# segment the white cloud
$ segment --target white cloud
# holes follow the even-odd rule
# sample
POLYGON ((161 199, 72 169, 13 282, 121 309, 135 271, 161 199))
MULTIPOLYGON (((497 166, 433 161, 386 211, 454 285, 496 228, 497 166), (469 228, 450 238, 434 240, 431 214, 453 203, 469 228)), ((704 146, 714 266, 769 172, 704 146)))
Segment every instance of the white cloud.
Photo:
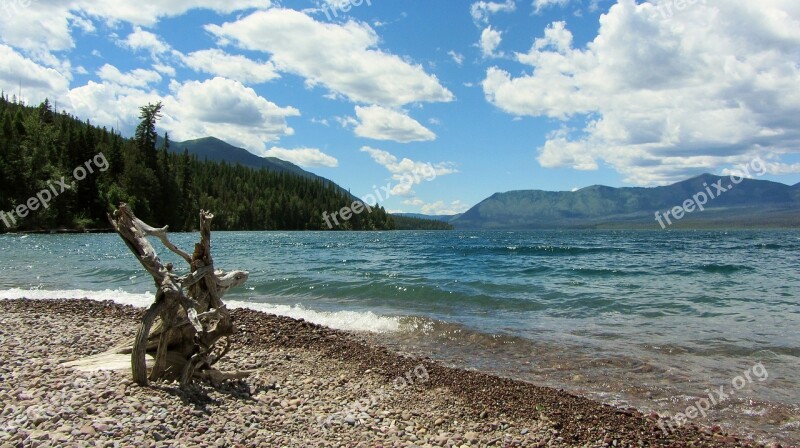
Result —
POLYGON ((318 167, 336 167, 340 164, 337 159, 329 155, 325 154, 318 149, 314 148, 308 148, 286 149, 277 147, 273 147, 259 154, 266 157, 273 157, 288 161, 305 168, 318 167))
POLYGON ((136 69, 127 73, 123 73, 112 65, 106 64, 98 70, 97 75, 101 80, 129 87, 146 87, 151 84, 159 82, 163 79, 158 72, 150 70, 136 69))
POLYGON ((72 114, 88 120, 97 125, 112 127, 118 130, 125 130, 129 135, 138 123, 139 107, 149 103, 155 103, 162 100, 161 95, 154 91, 150 91, 139 88, 124 86, 111 82, 98 83, 90 80, 86 85, 74 88, 66 94, 67 100, 65 106, 72 114))
POLYGON ((442 200, 436 201, 431 203, 427 203, 418 197, 414 197, 403 201, 403 204, 419 208, 422 214, 435 216, 440 215, 454 215, 462 213, 471 208, 459 200, 450 202, 449 204, 442 200))
POLYGON ((472 4, 470 8, 471 15, 476 22, 487 23, 490 16, 499 12, 514 12, 516 9, 516 4, 514 0, 506 0, 505 2, 479 1, 472 4))
POLYGON ((230 0, 222 2, 215 0, 177 0, 173 1, 137 0, 36 0, 26 7, 18 2, 3 2, 2 6, 10 5, 14 10, 0 15, 0 27, 3 31, 0 37, 3 42, 32 54, 38 60, 43 61, 47 60, 51 52, 66 51, 75 46, 71 31, 72 27, 90 31, 94 26, 91 20, 100 20, 111 23, 120 21, 142 26, 154 26, 161 18, 179 16, 192 9, 207 9, 222 13, 228 13, 253 8, 266 8, 270 6, 270 0, 230 0))
POLYGON ((135 51, 149 51, 154 57, 167 52, 172 48, 157 35, 151 32, 143 30, 142 28, 137 26, 134 30, 125 40, 120 42, 120 44, 135 51))
POLYGON ((462 65, 464 61, 464 56, 461 54, 453 50, 449 50, 448 54, 453 60, 457 65, 462 65))
POLYGON ((427 203, 422 205, 421 209, 423 214, 430 215, 454 215, 462 213, 468 210, 470 207, 458 200, 454 201, 448 204, 441 200, 433 203, 427 203))
POLYGON ((184 63, 195 71, 208 73, 236 80, 246 84, 258 84, 267 82, 280 77, 272 63, 254 61, 244 56, 238 55, 230 55, 219 49, 208 49, 193 52, 183 57, 184 63))
POLYGON ((544 9, 555 5, 563 7, 569 4, 570 0, 534 0, 533 2, 534 12, 539 13, 544 9))
POLYGON ((176 139, 181 140, 210 136, 214 136, 257 152, 263 150, 265 142, 274 141, 285 135, 293 135, 294 131, 286 122, 287 117, 299 116, 300 112, 292 107, 280 107, 257 94, 254 90, 237 81, 218 77, 204 82, 190 81, 181 84, 174 82, 172 87, 173 95, 164 100, 165 110, 162 126, 170 131, 176 139))
POLYGON ((432 181, 440 176, 456 173, 458 172, 451 162, 443 162, 435 164, 424 162, 415 161, 407 158, 400 160, 397 157, 386 151, 366 146, 361 148, 361 151, 368 153, 375 162, 384 167, 391 173, 392 179, 396 182, 391 191, 392 195, 407 197, 411 197, 415 194, 412 189, 415 185, 419 185, 424 181, 432 181))
POLYGON ((600 18, 599 35, 583 49, 573 47, 572 33, 560 21, 550 25, 527 53, 515 55, 519 62, 532 67, 531 74, 515 76, 495 66, 488 70, 482 86, 488 102, 515 116, 543 116, 564 120, 584 120, 583 130, 563 129, 552 133, 539 151, 538 160, 543 167, 571 167, 584 170, 597 169, 602 161, 623 174, 627 182, 642 184, 664 184, 692 175, 749 161, 758 153, 777 164, 782 154, 800 152, 800 126, 796 120, 800 107, 800 3, 784 0, 767 0, 757 3, 726 1, 705 5, 698 2, 665 19, 652 3, 637 4, 634 0, 621 0, 600 18))
POLYGON ((489 57, 496 56, 495 52, 501 43, 502 41, 502 33, 493 29, 490 25, 482 31, 479 46, 484 57, 489 57))
MULTIPOLYGON (((192 9, 206 9, 221 13, 229 13, 254 8, 268 8, 271 4, 270 0, 227 0, 223 2, 215 0, 175 0, 168 2, 153 0, 119 0, 112 2, 105 0, 74 0, 68 3, 74 9, 80 8, 90 15, 114 21, 122 21, 147 26, 151 26, 157 23, 161 18, 179 16, 192 9)), ((54 3, 58 0, 50 0, 54 3)))
POLYGON ((165 64, 159 63, 154 63, 152 67, 157 71, 161 73, 170 77, 175 77, 176 75, 176 69, 171 66, 165 64))
POLYGON ((162 101, 164 105, 164 116, 158 125, 161 131, 168 131, 174 140, 185 140, 213 136, 256 153, 264 153, 265 144, 295 132, 286 122, 287 118, 301 115, 294 107, 280 107, 259 95, 253 90, 236 81, 222 78, 215 78, 203 82, 189 81, 182 83, 173 80, 170 87, 172 93, 165 96, 153 91, 123 85, 109 81, 98 83, 90 81, 87 85, 73 89, 68 94, 70 108, 73 113, 100 125, 115 126, 118 121, 129 133, 138 122, 139 107, 145 104, 162 101))
POLYGON ((404 143, 420 141, 431 141, 436 139, 436 134, 431 131, 405 113, 378 106, 372 106, 366 107, 356 106, 355 110, 358 120, 355 129, 355 134, 360 137, 378 140, 389 140, 404 143))
POLYGON ((22 99, 37 104, 47 97, 52 101, 62 98, 68 92, 70 79, 57 69, 43 66, 23 56, 10 47, 0 44, 0 88, 4 90, 6 94, 18 94, 18 90, 22 89, 22 99))
POLYGON ((397 107, 416 102, 446 102, 454 100, 452 93, 440 84, 435 76, 427 74, 421 66, 410 63, 400 57, 385 52, 378 48, 379 37, 369 25, 352 21, 342 24, 321 23, 301 12, 288 9, 277 8, 264 11, 258 11, 234 22, 221 25, 209 25, 205 28, 220 39, 220 43, 233 43, 244 49, 271 53, 272 61, 280 71, 285 71, 304 77, 309 88, 320 85, 355 102, 397 107))

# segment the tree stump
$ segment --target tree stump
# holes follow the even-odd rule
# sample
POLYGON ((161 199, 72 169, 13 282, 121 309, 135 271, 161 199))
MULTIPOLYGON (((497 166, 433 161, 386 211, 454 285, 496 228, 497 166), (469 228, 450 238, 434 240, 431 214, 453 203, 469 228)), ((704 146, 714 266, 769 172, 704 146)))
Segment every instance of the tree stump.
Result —
POLYGON ((182 387, 188 384, 196 377, 209 379, 216 384, 226 379, 243 378, 250 372, 221 372, 212 368, 230 349, 230 336, 235 332, 230 314, 220 298, 230 289, 242 284, 249 278, 246 271, 216 271, 211 253, 211 223, 214 215, 204 210, 200 214, 200 240, 191 256, 170 242, 167 235, 168 227, 155 228, 138 219, 126 204, 121 204, 116 211, 108 216, 113 227, 154 280, 157 290, 154 303, 146 311, 133 342, 125 342, 106 353, 131 354, 132 380, 145 387, 149 380, 179 380, 182 387), (163 264, 147 237, 157 237, 164 246, 185 260, 190 271, 182 277, 175 273, 172 264, 163 264), (155 361, 149 376, 145 359, 147 354, 154 355, 155 361))

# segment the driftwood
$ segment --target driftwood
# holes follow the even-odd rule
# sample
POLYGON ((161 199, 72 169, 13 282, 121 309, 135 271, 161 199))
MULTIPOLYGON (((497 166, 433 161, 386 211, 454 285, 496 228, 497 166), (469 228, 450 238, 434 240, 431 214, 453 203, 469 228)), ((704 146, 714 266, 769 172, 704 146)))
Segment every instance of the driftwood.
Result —
POLYGON ((205 211, 200 212, 201 239, 191 256, 170 242, 167 235, 167 227, 155 228, 138 219, 125 203, 108 217, 114 228, 145 269, 154 279, 157 290, 154 303, 147 310, 134 340, 124 342, 110 350, 105 354, 130 354, 133 380, 140 385, 147 385, 149 380, 179 380, 182 386, 190 383, 193 378, 206 378, 216 384, 226 379, 242 378, 250 372, 221 372, 211 368, 230 350, 230 337, 235 330, 230 315, 221 298, 229 289, 242 284, 248 279, 248 273, 243 271, 216 271, 211 254, 211 223, 213 215, 205 211), (185 260, 189 267, 189 272, 181 277, 177 275, 172 264, 163 264, 147 237, 156 237, 167 248, 185 260), (147 355, 154 356, 154 363, 148 376, 147 355))

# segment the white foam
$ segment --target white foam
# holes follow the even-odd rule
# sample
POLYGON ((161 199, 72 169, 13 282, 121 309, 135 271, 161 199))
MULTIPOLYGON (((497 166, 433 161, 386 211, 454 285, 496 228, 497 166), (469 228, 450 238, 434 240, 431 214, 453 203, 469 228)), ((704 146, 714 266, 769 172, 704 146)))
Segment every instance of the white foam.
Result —
MULTIPOLYGON (((399 318, 380 316, 372 312, 339 311, 327 312, 311 310, 299 305, 292 306, 231 300, 226 302, 229 308, 246 308, 254 310, 298 319, 340 330, 382 333, 401 331, 399 318)), ((0 300, 6 300, 24 298, 40 300, 67 298, 72 299, 85 298, 97 301, 111 300, 116 303, 141 307, 148 307, 153 301, 154 293, 128 293, 120 289, 114 290, 93 291, 83 290, 49 290, 37 289, 25 290, 17 288, 5 290, 0 290, 0 300)))
POLYGON ((360 331, 380 333, 396 332, 400 330, 399 318, 379 316, 369 311, 365 312, 345 311, 325 312, 306 309, 301 305, 292 306, 238 301, 225 301, 230 308, 247 308, 267 313, 299 319, 336 329, 350 331, 360 331))
POLYGON ((88 291, 90 290, 54 290, 34 289, 26 290, 15 288, 6 290, 0 290, 0 300, 5 300, 25 298, 38 300, 59 299, 79 299, 86 298, 91 300, 100 301, 110 300, 116 303, 124 305, 130 305, 138 307, 148 307, 154 300, 154 293, 144 293, 138 294, 126 292, 120 289, 114 290, 88 291))

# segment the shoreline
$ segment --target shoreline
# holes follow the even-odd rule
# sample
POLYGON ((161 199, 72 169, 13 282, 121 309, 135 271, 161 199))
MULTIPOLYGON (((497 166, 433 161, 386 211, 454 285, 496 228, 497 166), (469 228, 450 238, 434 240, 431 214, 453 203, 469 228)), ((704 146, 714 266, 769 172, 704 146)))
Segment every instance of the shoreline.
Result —
POLYGON ((219 368, 256 370, 250 378, 215 388, 203 383, 182 391, 170 383, 142 389, 131 382, 129 372, 81 372, 58 366, 62 363, 103 351, 120 338, 132 336, 144 309, 85 299, 23 300, 0 300, 0 376, 14 379, 0 384, 0 402, 6 403, 0 413, 0 445, 38 446, 40 442, 79 446, 93 440, 131 442, 161 446, 174 444, 244 446, 750 446, 764 446, 737 435, 725 434, 719 427, 701 428, 690 423, 671 432, 662 430, 665 421, 654 414, 645 415, 634 409, 617 408, 559 390, 483 373, 447 367, 428 358, 406 357, 351 333, 247 309, 231 310, 237 328, 232 351, 219 368), (29 417, 31 407, 65 401, 42 416, 29 417), (87 392, 104 387, 109 390, 100 394, 105 400, 92 408, 87 392), (58 418, 68 408, 70 419, 58 418), (141 403, 159 403, 150 408, 141 403))

